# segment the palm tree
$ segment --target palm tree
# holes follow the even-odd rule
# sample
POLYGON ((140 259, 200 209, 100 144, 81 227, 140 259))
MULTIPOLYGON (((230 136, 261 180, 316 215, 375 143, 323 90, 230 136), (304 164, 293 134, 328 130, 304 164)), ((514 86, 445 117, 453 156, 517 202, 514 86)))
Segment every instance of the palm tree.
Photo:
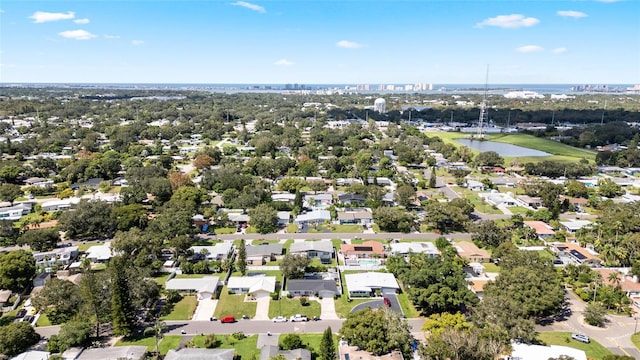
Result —
POLYGON ((616 271, 614 271, 607 276, 607 278, 610 284, 611 284, 616 288, 620 288, 620 286, 621 280, 619 275, 621 275, 616 271))
POLYGON ((155 324, 151 327, 147 328, 144 332, 146 336, 153 335, 155 339, 155 353, 159 355, 159 343, 163 336, 163 332, 167 329, 167 325, 164 321, 156 320, 155 324))

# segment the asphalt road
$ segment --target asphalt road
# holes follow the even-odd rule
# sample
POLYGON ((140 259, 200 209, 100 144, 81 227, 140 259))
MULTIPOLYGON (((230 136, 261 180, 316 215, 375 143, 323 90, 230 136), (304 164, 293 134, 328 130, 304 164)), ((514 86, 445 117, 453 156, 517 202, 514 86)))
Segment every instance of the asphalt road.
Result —
MULTIPOLYGON (((443 235, 432 233, 374 233, 334 233, 327 234, 319 233, 303 233, 287 234, 277 233, 275 234, 232 234, 220 235, 200 234, 199 237, 205 239, 231 240, 242 239, 248 240, 263 239, 280 239, 284 238, 305 239, 352 239, 356 238, 371 239, 400 239, 423 240, 435 240, 443 235)), ((445 234, 444 236, 457 240, 468 240, 472 237, 470 233, 453 233, 451 234, 445 234)))

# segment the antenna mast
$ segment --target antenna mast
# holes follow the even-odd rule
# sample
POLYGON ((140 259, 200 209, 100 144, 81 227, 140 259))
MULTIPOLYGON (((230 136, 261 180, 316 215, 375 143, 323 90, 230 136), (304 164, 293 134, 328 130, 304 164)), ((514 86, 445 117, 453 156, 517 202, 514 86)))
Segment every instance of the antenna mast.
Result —
POLYGON ((480 105, 480 112, 478 124, 478 133, 477 135, 479 139, 484 139, 484 130, 483 128, 485 120, 486 114, 487 99, 488 83, 489 66, 487 65, 485 84, 484 94, 483 95, 483 99, 480 105))

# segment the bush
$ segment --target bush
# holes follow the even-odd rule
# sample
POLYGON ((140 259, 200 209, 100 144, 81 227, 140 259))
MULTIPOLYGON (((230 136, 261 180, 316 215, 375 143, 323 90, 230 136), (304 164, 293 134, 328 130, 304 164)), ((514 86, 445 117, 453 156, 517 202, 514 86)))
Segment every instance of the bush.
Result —
POLYGON ((231 335, 234 339, 238 340, 242 340, 246 338, 246 335, 242 332, 236 332, 231 335))
POLYGON ((302 297, 298 300, 300 301, 300 305, 303 306, 308 306, 309 304, 308 299, 306 297, 302 297))
POLYGON ((209 349, 218 347, 220 345, 220 341, 217 338, 215 334, 206 334, 204 338, 204 344, 203 342, 204 347, 209 349))
POLYGON ((174 304, 180 301, 183 297, 177 290, 167 290, 166 293, 166 299, 167 303, 172 304, 174 304))
POLYGON ((605 311, 604 307, 596 303, 588 304, 583 314, 585 320, 589 325, 596 326, 600 327, 604 325, 605 321, 605 311))

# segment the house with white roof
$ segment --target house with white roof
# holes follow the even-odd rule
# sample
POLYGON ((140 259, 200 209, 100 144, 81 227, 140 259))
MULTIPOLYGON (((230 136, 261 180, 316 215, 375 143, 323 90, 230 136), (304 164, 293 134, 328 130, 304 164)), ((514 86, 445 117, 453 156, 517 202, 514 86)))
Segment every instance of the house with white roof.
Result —
POLYGON ((13 206, 8 207, 0 208, 0 220, 6 220, 15 221, 20 219, 24 215, 31 213, 32 205, 31 203, 20 203, 13 206))
POLYGON ((316 210, 302 214, 300 214, 295 218, 294 223, 298 225, 319 224, 326 222, 331 220, 331 216, 330 211, 326 210, 316 210))
POLYGON ((168 290, 176 290, 182 292, 195 292, 198 300, 209 299, 213 298, 216 292, 217 288, 221 285, 217 276, 205 276, 201 278, 172 278, 166 281, 165 288, 168 290))
POLYGON ((290 254, 298 254, 306 256, 311 259, 315 258, 320 259, 321 263, 326 264, 330 264, 333 257, 334 252, 333 243, 329 240, 321 240, 317 241, 313 241, 295 242, 291 244, 289 251, 290 254))
POLYGON ((364 272, 366 273, 344 274, 345 281, 348 291, 350 297, 367 297, 374 296, 378 292, 381 294, 395 294, 400 288, 394 275, 390 273, 370 272, 364 272))
POLYGON ((110 246, 110 242, 105 242, 103 245, 92 246, 86 250, 86 257, 92 262, 96 263, 105 262, 109 260, 112 256, 112 251, 110 246))
POLYGON ((503 193, 493 192, 487 193, 479 193, 478 196, 484 200, 484 201, 493 206, 506 206, 508 207, 513 206, 517 206, 517 200, 512 197, 511 195, 503 193))
POLYGON ((194 257, 204 258, 209 261, 221 261, 226 259, 231 254, 233 247, 232 242, 225 241, 216 244, 212 246, 193 246, 189 249, 194 253, 194 257))
POLYGON ((407 256, 412 253, 415 254, 422 254, 426 255, 431 258, 435 258, 439 256, 440 252, 433 243, 429 242, 397 242, 399 243, 392 242, 390 245, 391 251, 390 249, 391 254, 407 256))
POLYGON ((80 202, 80 198, 73 197, 71 198, 54 200, 42 203, 41 206, 43 210, 48 212, 52 211, 67 210, 76 205, 80 202))
POLYGON ((333 197, 332 194, 324 193, 319 193, 317 194, 304 195, 304 202, 305 206, 310 207, 315 210, 320 209, 325 209, 332 205, 333 201, 333 197))
POLYGON ((547 346, 523 344, 514 342, 512 345, 512 353, 510 358, 514 360, 527 360, 552 359, 557 359, 564 355, 576 360, 588 360, 585 351, 565 346, 553 345, 547 346))
POLYGON ((256 298, 268 296, 275 291, 276 281, 276 276, 267 276, 263 274, 258 275, 237 277, 238 276, 230 276, 227 282, 227 287, 230 292, 237 294, 243 294, 248 293, 256 298))
POLYGON ((70 247, 66 247, 56 248, 50 251, 40 252, 34 252, 33 255, 36 261, 36 266, 50 267, 56 265, 64 265, 71 264, 78 256, 78 246, 72 246, 70 247))
POLYGON ((560 224, 564 227, 567 232, 571 233, 575 233, 579 230, 586 227, 590 227, 592 224, 592 222, 587 220, 581 220, 573 219, 569 221, 560 221, 560 224))

